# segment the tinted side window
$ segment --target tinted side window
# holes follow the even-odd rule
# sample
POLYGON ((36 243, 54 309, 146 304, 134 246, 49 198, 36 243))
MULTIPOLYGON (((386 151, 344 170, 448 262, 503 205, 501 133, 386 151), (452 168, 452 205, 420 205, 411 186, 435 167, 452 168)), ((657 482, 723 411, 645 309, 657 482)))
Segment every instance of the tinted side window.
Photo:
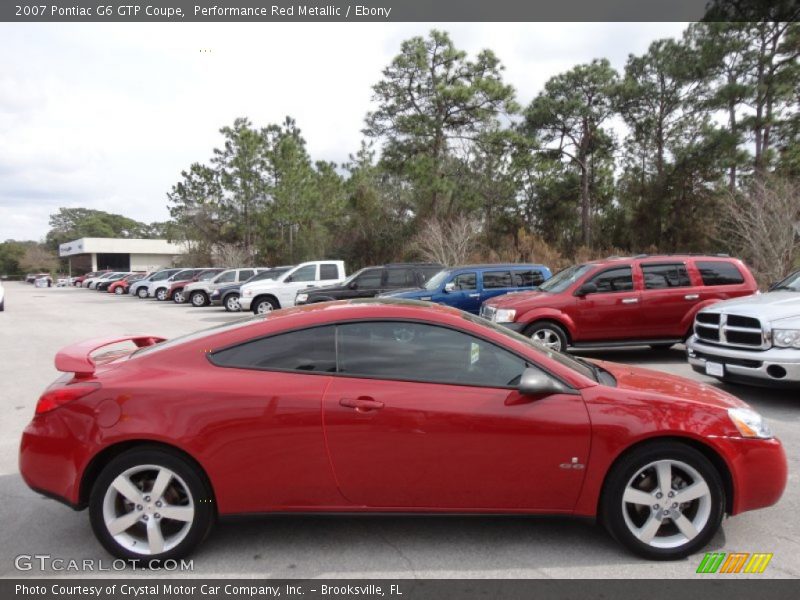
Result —
POLYGON ((483 286, 488 289, 497 288, 507 288, 512 286, 511 271, 497 271, 487 272, 489 271, 483 273, 483 286))
POLYGON ((215 283, 226 283, 235 282, 236 274, 235 270, 234 271, 226 272, 221 274, 215 281, 215 283))
POLYGON ((544 283, 544 276, 541 271, 532 270, 530 271, 511 271, 511 283, 513 287, 535 287, 540 284, 544 283))
POLYGON ((683 264, 677 263, 675 264, 650 264, 642 265, 642 270, 644 277, 644 283, 645 289, 664 289, 678 287, 691 287, 691 282, 686 268, 683 264))
POLYGON ((367 322, 339 325, 338 336, 339 372, 346 375, 372 377, 384 379, 420 381, 494 387, 516 386, 526 366, 525 361, 513 354, 494 345, 464 333, 441 327, 417 323, 395 322, 367 322))
POLYGON ((237 346, 216 352, 211 355, 211 361, 219 366, 255 369, 274 369, 319 372, 336 372, 335 333, 334 325, 315 328, 281 334, 244 343, 237 346))
POLYGON ((413 273, 410 269, 400 268, 387 268, 386 286, 390 288, 396 288, 414 286, 415 284, 413 277, 413 273))
POLYGON ((696 265, 701 275, 704 285, 709 286, 729 285, 740 284, 744 282, 744 278, 738 268, 732 263, 724 261, 697 261, 696 265))
POLYGON ((337 265, 332 264, 322 264, 320 267, 320 280, 334 280, 339 278, 337 265))
POLYGON ((357 277, 356 282, 359 288, 364 289, 377 289, 381 287, 382 273, 382 269, 371 269, 366 271, 357 277))
POLYGON ((599 293, 629 291, 633 290, 632 272, 630 267, 622 267, 605 271, 597 275, 590 281, 597 286, 599 293))
POLYGON ((315 281, 316 273, 316 265, 307 265, 296 270, 291 276, 291 280, 294 282, 308 282, 315 281))
POLYGON ((239 281, 245 281, 254 275, 255 271, 252 269, 245 269, 240 271, 239 272, 239 281))
POLYGON ((473 290, 477 289, 476 282, 477 278, 475 273, 463 273, 456 276, 452 281, 455 285, 456 290, 473 290))

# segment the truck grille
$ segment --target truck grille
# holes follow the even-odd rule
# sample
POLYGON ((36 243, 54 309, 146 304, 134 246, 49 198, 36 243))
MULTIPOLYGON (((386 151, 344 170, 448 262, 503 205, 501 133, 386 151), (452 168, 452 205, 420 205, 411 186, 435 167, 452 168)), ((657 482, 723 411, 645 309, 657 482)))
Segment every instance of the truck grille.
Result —
POLYGON ((702 341, 722 346, 741 347, 756 349, 767 349, 770 345, 759 319, 747 316, 710 312, 701 312, 696 316, 694 329, 696 336, 702 341))

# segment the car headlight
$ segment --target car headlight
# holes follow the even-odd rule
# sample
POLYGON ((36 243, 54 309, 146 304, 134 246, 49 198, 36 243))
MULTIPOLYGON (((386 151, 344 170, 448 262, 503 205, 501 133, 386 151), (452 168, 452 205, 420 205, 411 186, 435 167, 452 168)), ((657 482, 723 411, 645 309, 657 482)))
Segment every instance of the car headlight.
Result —
POLYGON ((516 314, 516 309, 497 309, 494 315, 494 321, 499 322, 513 322, 515 318, 516 314))
POLYGON ((728 412, 729 417, 742 436, 746 438, 756 438, 765 439, 772 438, 773 434, 761 415, 752 409, 746 408, 730 408, 728 412))
POLYGON ((216 290, 211 293, 211 298, 217 298, 221 295, 220 294, 219 290, 216 290))
POLYGON ((297 294, 296 301, 297 302, 306 302, 308 298, 308 294, 304 293, 297 294))
POLYGON ((774 329, 772 332, 772 337, 774 345, 778 347, 787 347, 800 348, 800 330, 796 329, 774 329))

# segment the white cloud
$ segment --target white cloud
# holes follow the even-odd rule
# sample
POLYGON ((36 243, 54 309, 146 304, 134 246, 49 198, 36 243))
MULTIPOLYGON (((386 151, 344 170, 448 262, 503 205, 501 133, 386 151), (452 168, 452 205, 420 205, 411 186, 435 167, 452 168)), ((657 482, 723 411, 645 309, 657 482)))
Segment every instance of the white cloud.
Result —
POLYGON ((0 69, 0 238, 41 239, 48 229, 47 216, 61 206, 83 206, 116 212, 147 222, 168 218, 165 195, 182 170, 195 161, 206 161, 220 140, 217 129, 244 115, 258 125, 278 122, 290 114, 303 130, 312 158, 342 162, 359 147, 364 116, 371 107, 371 88, 406 38, 437 28, 450 32, 457 46, 471 53, 491 47, 506 67, 506 80, 517 88, 519 102, 527 105, 550 76, 593 58, 607 57, 621 70, 629 53, 642 53, 653 39, 679 35, 685 24, 586 23, 332 24, 161 24, 0 24, 0 51, 7 57, 0 69))

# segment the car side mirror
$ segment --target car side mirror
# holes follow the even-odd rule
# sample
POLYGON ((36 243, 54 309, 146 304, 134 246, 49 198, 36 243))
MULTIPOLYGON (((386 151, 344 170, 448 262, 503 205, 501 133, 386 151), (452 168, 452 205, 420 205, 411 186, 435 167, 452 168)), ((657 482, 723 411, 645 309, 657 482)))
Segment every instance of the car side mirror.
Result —
POLYGON ((294 280, 293 276, 290 276, 285 279, 286 284, 287 283, 290 283, 294 281, 294 280))
POLYGON ((544 396, 566 392, 564 385, 559 382, 545 373, 538 369, 529 367, 525 369, 521 377, 518 387, 519 393, 526 396, 544 396))
POLYGON ((597 293, 598 291, 597 285, 591 282, 583 284, 577 291, 576 294, 578 296, 584 296, 590 294, 597 293))
POLYGON ((453 293, 456 289, 456 284, 453 282, 449 282, 445 284, 444 288, 444 292, 449 293, 453 293))
POLYGON ((354 290, 358 289, 358 283, 355 281, 353 281, 348 284, 348 288, 352 290, 354 290))

